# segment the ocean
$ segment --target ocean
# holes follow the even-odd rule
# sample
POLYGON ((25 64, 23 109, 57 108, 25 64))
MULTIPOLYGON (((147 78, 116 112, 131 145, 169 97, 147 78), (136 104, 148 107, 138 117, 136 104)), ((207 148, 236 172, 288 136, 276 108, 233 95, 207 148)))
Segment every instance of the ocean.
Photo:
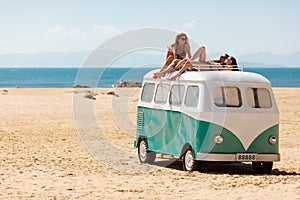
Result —
MULTIPOLYGON (((143 75, 154 68, 0 68, 0 88, 13 88, 17 87, 26 88, 70 88, 76 85, 83 85, 91 87, 111 87, 116 82, 120 80, 129 81, 142 81, 143 75)), ((244 71, 258 73, 269 79, 272 83, 272 87, 300 87, 300 68, 245 68, 244 71)))

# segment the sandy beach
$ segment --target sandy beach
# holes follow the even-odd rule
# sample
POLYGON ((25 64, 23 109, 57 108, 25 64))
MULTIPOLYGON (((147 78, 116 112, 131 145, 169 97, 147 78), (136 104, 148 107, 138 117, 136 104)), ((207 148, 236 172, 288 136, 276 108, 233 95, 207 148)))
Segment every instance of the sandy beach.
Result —
POLYGON ((272 174, 268 175, 253 175, 250 163, 238 164, 207 164, 201 172, 197 171, 190 173, 182 171, 180 162, 176 161, 169 166, 165 166, 170 159, 161 159, 154 165, 139 164, 137 156, 137 150, 133 148, 135 133, 135 111, 140 88, 115 89, 111 88, 95 89, 83 88, 75 90, 71 88, 58 89, 2 88, 0 92, 0 102, 1 108, 0 119, 0 199, 149 199, 181 198, 190 199, 300 199, 300 88, 275 88, 274 91, 280 112, 280 144, 281 162, 274 162, 272 174), (94 96, 95 100, 84 98, 88 94, 94 96), (116 95, 107 95, 112 90, 116 95))

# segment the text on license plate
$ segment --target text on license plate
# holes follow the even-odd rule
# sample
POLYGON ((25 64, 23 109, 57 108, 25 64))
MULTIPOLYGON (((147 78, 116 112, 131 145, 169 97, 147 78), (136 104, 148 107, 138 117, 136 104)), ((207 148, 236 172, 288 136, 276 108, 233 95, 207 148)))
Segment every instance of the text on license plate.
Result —
POLYGON ((236 154, 236 160, 239 161, 256 161, 256 154, 236 154))

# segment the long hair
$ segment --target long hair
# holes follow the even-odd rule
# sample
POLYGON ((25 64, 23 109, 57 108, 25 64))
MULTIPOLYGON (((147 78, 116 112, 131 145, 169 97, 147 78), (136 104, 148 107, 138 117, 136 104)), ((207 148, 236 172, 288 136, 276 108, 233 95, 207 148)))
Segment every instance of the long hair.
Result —
POLYGON ((180 32, 182 33, 178 33, 175 37, 175 39, 174 44, 178 44, 178 40, 183 36, 185 36, 187 39, 187 43, 188 41, 188 37, 186 33, 180 32))
POLYGON ((231 65, 237 65, 237 61, 236 58, 235 58, 231 56, 231 58, 230 58, 232 62, 231 65))
POLYGON ((238 67, 237 64, 238 66, 237 62, 236 58, 235 58, 231 56, 230 58, 232 62, 231 65, 233 65, 233 67, 232 71, 239 71, 238 67))

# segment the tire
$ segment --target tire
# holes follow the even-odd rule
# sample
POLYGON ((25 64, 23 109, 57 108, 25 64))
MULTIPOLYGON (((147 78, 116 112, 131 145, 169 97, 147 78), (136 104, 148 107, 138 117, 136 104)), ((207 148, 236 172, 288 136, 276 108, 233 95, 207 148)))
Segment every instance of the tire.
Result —
POLYGON ((143 139, 139 142, 138 149, 138 153, 139 161, 142 163, 147 163, 151 164, 154 163, 156 156, 156 152, 148 151, 148 147, 147 143, 145 139, 143 139))
POLYGON ((253 170, 255 174, 270 174, 272 170, 273 162, 252 162, 252 164, 253 170))
POLYGON ((182 158, 183 164, 183 170, 186 171, 191 172, 189 171, 194 171, 197 167, 197 163, 195 159, 194 160, 194 155, 193 151, 191 147, 189 147, 185 152, 183 155, 183 160, 182 158))

